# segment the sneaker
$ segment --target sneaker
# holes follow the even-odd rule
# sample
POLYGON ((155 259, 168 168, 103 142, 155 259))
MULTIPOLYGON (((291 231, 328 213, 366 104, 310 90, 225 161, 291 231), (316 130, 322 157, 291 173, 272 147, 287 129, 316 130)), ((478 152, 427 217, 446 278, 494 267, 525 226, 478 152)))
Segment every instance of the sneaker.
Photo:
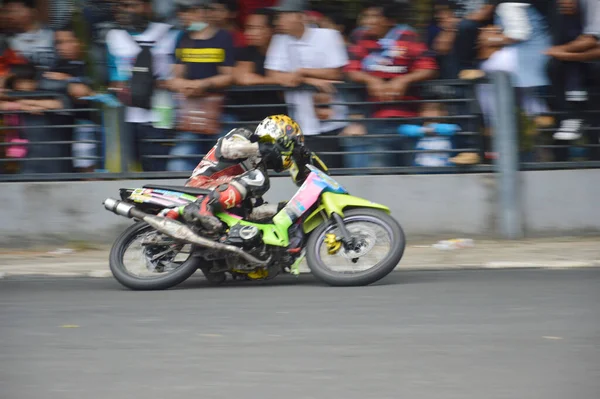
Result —
POLYGON ((577 140, 582 137, 583 119, 567 119, 562 121, 560 126, 557 132, 552 137, 556 140, 572 141, 577 140))

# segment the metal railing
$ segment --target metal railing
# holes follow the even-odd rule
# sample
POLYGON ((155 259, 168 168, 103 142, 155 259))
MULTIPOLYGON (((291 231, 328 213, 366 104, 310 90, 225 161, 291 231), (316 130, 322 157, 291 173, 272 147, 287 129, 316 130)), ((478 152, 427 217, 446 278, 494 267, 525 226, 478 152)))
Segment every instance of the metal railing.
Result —
MULTIPOLYGON (((509 77, 496 73, 477 83, 458 80, 431 81, 419 85, 421 90, 436 90, 446 92, 443 99, 384 102, 366 102, 362 85, 344 83, 335 85, 343 101, 331 101, 321 106, 345 105, 352 117, 338 119, 330 118, 325 121, 366 124, 368 134, 364 136, 319 135, 310 137, 311 149, 327 160, 337 160, 338 166, 331 169, 334 175, 365 174, 466 173, 492 172, 499 169, 503 158, 507 163, 506 168, 517 166, 515 170, 600 167, 598 160, 563 162, 533 162, 529 159, 521 157, 526 151, 519 149, 519 121, 517 117, 515 95, 509 77), (450 148, 417 149, 415 139, 400 136, 395 130, 401 125, 441 121, 460 125, 460 129, 452 139, 455 144, 450 148), (417 109, 421 104, 434 101, 441 103, 448 109, 448 115, 438 118, 405 117, 383 118, 371 117, 375 107, 388 105, 405 106, 417 109), (492 83, 498 106, 493 139, 486 143, 485 128, 475 92, 475 84, 492 83), (415 156, 441 153, 453 155, 464 153, 476 153, 480 161, 475 164, 438 166, 415 166, 415 156), (498 138, 505 138, 512 128, 515 136, 510 146, 505 145, 501 152, 498 138), (498 154, 497 160, 487 160, 485 155, 488 151, 498 154), (387 155, 391 163, 371 161, 387 155), (514 157, 506 151, 514 151, 514 157)), ((195 165, 207 151, 182 154, 172 150, 183 144, 201 145, 203 149, 210 148, 220 135, 210 136, 178 137, 169 129, 157 130, 158 136, 134 140, 129 124, 124 122, 125 108, 121 105, 104 97, 90 99, 90 105, 85 108, 75 107, 49 111, 33 116, 27 111, 0 111, 0 119, 5 121, 8 114, 21 116, 19 125, 0 125, 0 181, 21 181, 144 178, 184 178, 189 176, 192 167, 182 170, 143 170, 139 165, 145 161, 156 161, 165 165, 168 160, 191 160, 190 165, 195 165), (159 153, 143 152, 137 156, 134 146, 163 146, 159 153), (94 139, 78 139, 77 131, 86 128, 95 129, 94 139), (57 148, 87 145, 87 153, 63 151, 50 151, 57 148), (84 172, 75 170, 77 162, 91 161, 94 167, 83 168, 84 172), (86 123, 76 122, 84 112, 91 121, 86 123), (51 155, 43 156, 44 146, 51 155)), ((236 126, 254 127, 263 117, 273 113, 274 106, 280 108, 286 104, 226 104, 222 134, 236 126), (255 120, 240 121, 230 117, 242 108, 257 110, 255 120)), ((28 98, 62 98, 56 93, 13 93, 3 98, 12 101, 28 98)), ((231 87, 227 93, 239 93, 284 90, 277 86, 259 86, 255 87, 231 87)), ((537 142, 532 146, 536 150, 558 149, 561 144, 537 142)), ((584 147, 597 151, 600 144, 588 143, 584 147)), ((585 131, 597 132, 599 127, 591 125, 585 131)), ((551 133, 553 129, 541 129, 538 134, 551 133)), ((298 89, 317 91, 309 85, 298 89)))

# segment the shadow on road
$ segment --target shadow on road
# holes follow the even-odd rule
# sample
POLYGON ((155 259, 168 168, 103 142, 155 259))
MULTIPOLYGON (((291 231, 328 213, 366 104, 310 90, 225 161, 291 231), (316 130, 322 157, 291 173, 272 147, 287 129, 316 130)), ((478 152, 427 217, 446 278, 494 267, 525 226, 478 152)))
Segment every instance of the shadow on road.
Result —
MULTIPOLYGON (((193 276, 183 283, 176 287, 169 290, 218 289, 222 290, 243 288, 254 289, 293 286, 335 288, 339 289, 344 288, 350 289, 355 287, 331 287, 326 284, 321 282, 310 274, 302 274, 299 276, 281 275, 271 280, 255 281, 247 281, 233 280, 230 278, 222 284, 216 285, 209 283, 204 277, 198 276, 193 276)), ((384 278, 368 287, 377 287, 393 285, 421 283, 436 281, 438 278, 432 273, 418 274, 407 272, 393 272, 384 278)), ((117 285, 117 287, 127 290, 126 288, 117 285)))

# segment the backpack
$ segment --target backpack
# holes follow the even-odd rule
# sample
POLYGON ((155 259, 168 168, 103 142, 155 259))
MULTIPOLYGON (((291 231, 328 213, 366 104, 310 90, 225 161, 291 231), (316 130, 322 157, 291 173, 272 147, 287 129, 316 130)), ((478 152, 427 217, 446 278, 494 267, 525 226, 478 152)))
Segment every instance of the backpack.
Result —
POLYGON ((131 97, 130 106, 145 109, 152 109, 151 100, 154 93, 156 77, 154 73, 153 58, 151 50, 155 42, 145 41, 136 41, 136 43, 142 48, 138 54, 132 68, 132 73, 130 83, 130 92, 131 97))

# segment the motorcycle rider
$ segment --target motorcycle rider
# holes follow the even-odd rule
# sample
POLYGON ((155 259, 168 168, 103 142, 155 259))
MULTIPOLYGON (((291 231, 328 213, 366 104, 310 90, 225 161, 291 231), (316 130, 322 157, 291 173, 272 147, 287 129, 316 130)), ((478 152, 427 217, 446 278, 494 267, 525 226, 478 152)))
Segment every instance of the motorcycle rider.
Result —
POLYGON ((306 166, 310 164, 327 173, 328 169, 317 155, 307 149, 304 145, 304 138, 300 127, 291 117, 282 114, 267 117, 258 126, 254 132, 244 128, 235 128, 219 140, 196 167, 185 185, 189 187, 202 188, 212 190, 211 194, 183 207, 181 211, 184 221, 202 227, 208 233, 218 233, 222 227, 222 223, 213 213, 233 208, 242 203, 246 198, 260 198, 270 187, 267 168, 279 172, 287 170, 296 184, 300 187, 310 172, 306 166))

